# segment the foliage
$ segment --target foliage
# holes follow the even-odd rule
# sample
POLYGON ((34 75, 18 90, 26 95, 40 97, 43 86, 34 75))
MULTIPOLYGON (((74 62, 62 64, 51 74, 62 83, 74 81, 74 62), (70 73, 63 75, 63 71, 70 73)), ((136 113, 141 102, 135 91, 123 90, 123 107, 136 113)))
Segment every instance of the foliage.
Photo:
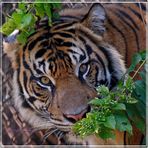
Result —
POLYGON ((94 134, 104 139, 111 138, 115 138, 115 130, 123 131, 127 131, 131 136, 132 134, 132 127, 133 123, 143 134, 145 134, 146 100, 146 83, 145 79, 146 75, 146 67, 142 68, 143 66, 146 62, 146 53, 145 51, 140 53, 136 53, 133 58, 132 63, 126 74, 114 90, 110 90, 105 86, 101 86, 97 88, 97 92, 99 97, 94 99, 89 102, 92 108, 91 112, 87 113, 86 118, 83 119, 77 122, 76 123, 73 127, 74 132, 82 137, 82 138, 89 135, 94 134), (141 77, 141 79, 139 80, 134 81, 135 75, 136 77, 138 73, 141 77), (128 75, 132 72, 135 74, 131 77, 128 75), (138 64, 138 69, 137 67, 138 64))
MULTIPOLYGON (((25 44, 26 41, 28 36, 35 32, 35 27, 38 22, 43 18, 46 16, 48 17, 48 21, 49 25, 52 25, 52 19, 55 18, 59 17, 57 10, 61 8, 61 3, 53 3, 53 1, 51 0, 45 0, 44 3, 39 3, 42 1, 38 0, 35 0, 34 3, 28 3, 26 2, 18 3, 18 7, 15 12, 13 12, 11 17, 7 18, 7 19, 6 23, 4 23, 0 30, 2 33, 8 36, 9 35, 16 29, 17 29, 21 32, 20 33, 17 37, 17 39, 20 43, 25 44)), ((61 2, 58 0, 57 0, 57 1, 61 2)))

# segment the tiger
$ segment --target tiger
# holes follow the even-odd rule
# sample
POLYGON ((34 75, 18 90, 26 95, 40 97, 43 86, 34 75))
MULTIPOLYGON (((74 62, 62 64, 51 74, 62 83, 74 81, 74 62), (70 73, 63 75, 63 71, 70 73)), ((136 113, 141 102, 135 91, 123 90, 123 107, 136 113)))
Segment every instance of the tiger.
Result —
POLYGON ((62 136, 56 136, 60 141, 56 144, 79 145, 108 145, 139 144, 139 132, 136 131, 136 140, 131 139, 131 144, 125 136, 127 133, 115 130, 116 138, 104 140, 94 135, 92 135, 82 139, 72 131, 72 126, 78 121, 86 117, 86 114, 91 111, 91 106, 87 103, 97 96, 96 88, 101 85, 107 86, 110 90, 114 88, 125 73, 131 62, 132 55, 136 52, 146 49, 146 3, 94 3, 80 9, 76 8, 70 9, 65 9, 60 11, 60 18, 52 21, 54 25, 50 26, 44 23, 37 28, 35 32, 29 36, 25 45, 20 45, 16 38, 16 33, 14 33, 3 41, 3 49, 11 61, 14 72, 13 77, 13 87, 14 103, 18 111, 26 122, 28 122, 32 127, 47 130, 55 136, 58 132, 62 136))

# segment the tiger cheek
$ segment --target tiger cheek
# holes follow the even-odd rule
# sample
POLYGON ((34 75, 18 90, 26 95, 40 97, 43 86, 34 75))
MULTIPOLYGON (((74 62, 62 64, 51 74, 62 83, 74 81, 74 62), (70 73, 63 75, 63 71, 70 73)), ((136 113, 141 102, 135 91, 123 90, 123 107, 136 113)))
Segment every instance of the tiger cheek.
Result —
POLYGON ((45 89, 40 86, 35 82, 33 81, 31 84, 31 89, 33 94, 35 94, 38 100, 42 102, 46 102, 44 103, 48 102, 51 97, 51 94, 48 89, 45 89))

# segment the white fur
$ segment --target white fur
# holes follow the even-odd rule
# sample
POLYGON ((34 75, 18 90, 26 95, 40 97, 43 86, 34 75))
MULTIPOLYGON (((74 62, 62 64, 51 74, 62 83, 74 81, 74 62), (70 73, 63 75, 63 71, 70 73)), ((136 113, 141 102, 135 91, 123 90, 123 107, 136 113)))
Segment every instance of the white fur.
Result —
POLYGON ((32 109, 24 108, 22 106, 23 101, 22 99, 24 98, 21 98, 18 85, 17 82, 17 72, 14 72, 13 81, 14 85, 15 83, 13 91, 14 98, 14 102, 15 106, 18 110, 22 117, 30 124, 34 127, 39 127, 37 126, 44 125, 46 127, 51 126, 51 122, 50 124, 45 120, 42 118, 38 116, 37 116, 36 112, 31 110, 32 109))

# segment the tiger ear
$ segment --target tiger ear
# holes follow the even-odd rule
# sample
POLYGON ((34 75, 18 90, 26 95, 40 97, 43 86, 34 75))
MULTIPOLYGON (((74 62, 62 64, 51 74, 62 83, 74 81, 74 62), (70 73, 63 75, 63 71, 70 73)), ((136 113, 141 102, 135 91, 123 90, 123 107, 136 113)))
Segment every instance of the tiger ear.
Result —
POLYGON ((90 29, 94 32, 100 35, 104 35, 103 34, 105 31, 105 27, 106 13, 104 7, 100 4, 93 4, 89 11, 88 12, 82 20, 82 24, 86 27, 90 29))
POLYGON ((18 32, 16 29, 14 32, 7 37, 3 39, 3 49, 4 53, 6 53, 12 64, 13 69, 16 69, 18 66, 17 61, 18 53, 20 45, 17 41, 16 38, 16 37, 18 33, 18 32))

